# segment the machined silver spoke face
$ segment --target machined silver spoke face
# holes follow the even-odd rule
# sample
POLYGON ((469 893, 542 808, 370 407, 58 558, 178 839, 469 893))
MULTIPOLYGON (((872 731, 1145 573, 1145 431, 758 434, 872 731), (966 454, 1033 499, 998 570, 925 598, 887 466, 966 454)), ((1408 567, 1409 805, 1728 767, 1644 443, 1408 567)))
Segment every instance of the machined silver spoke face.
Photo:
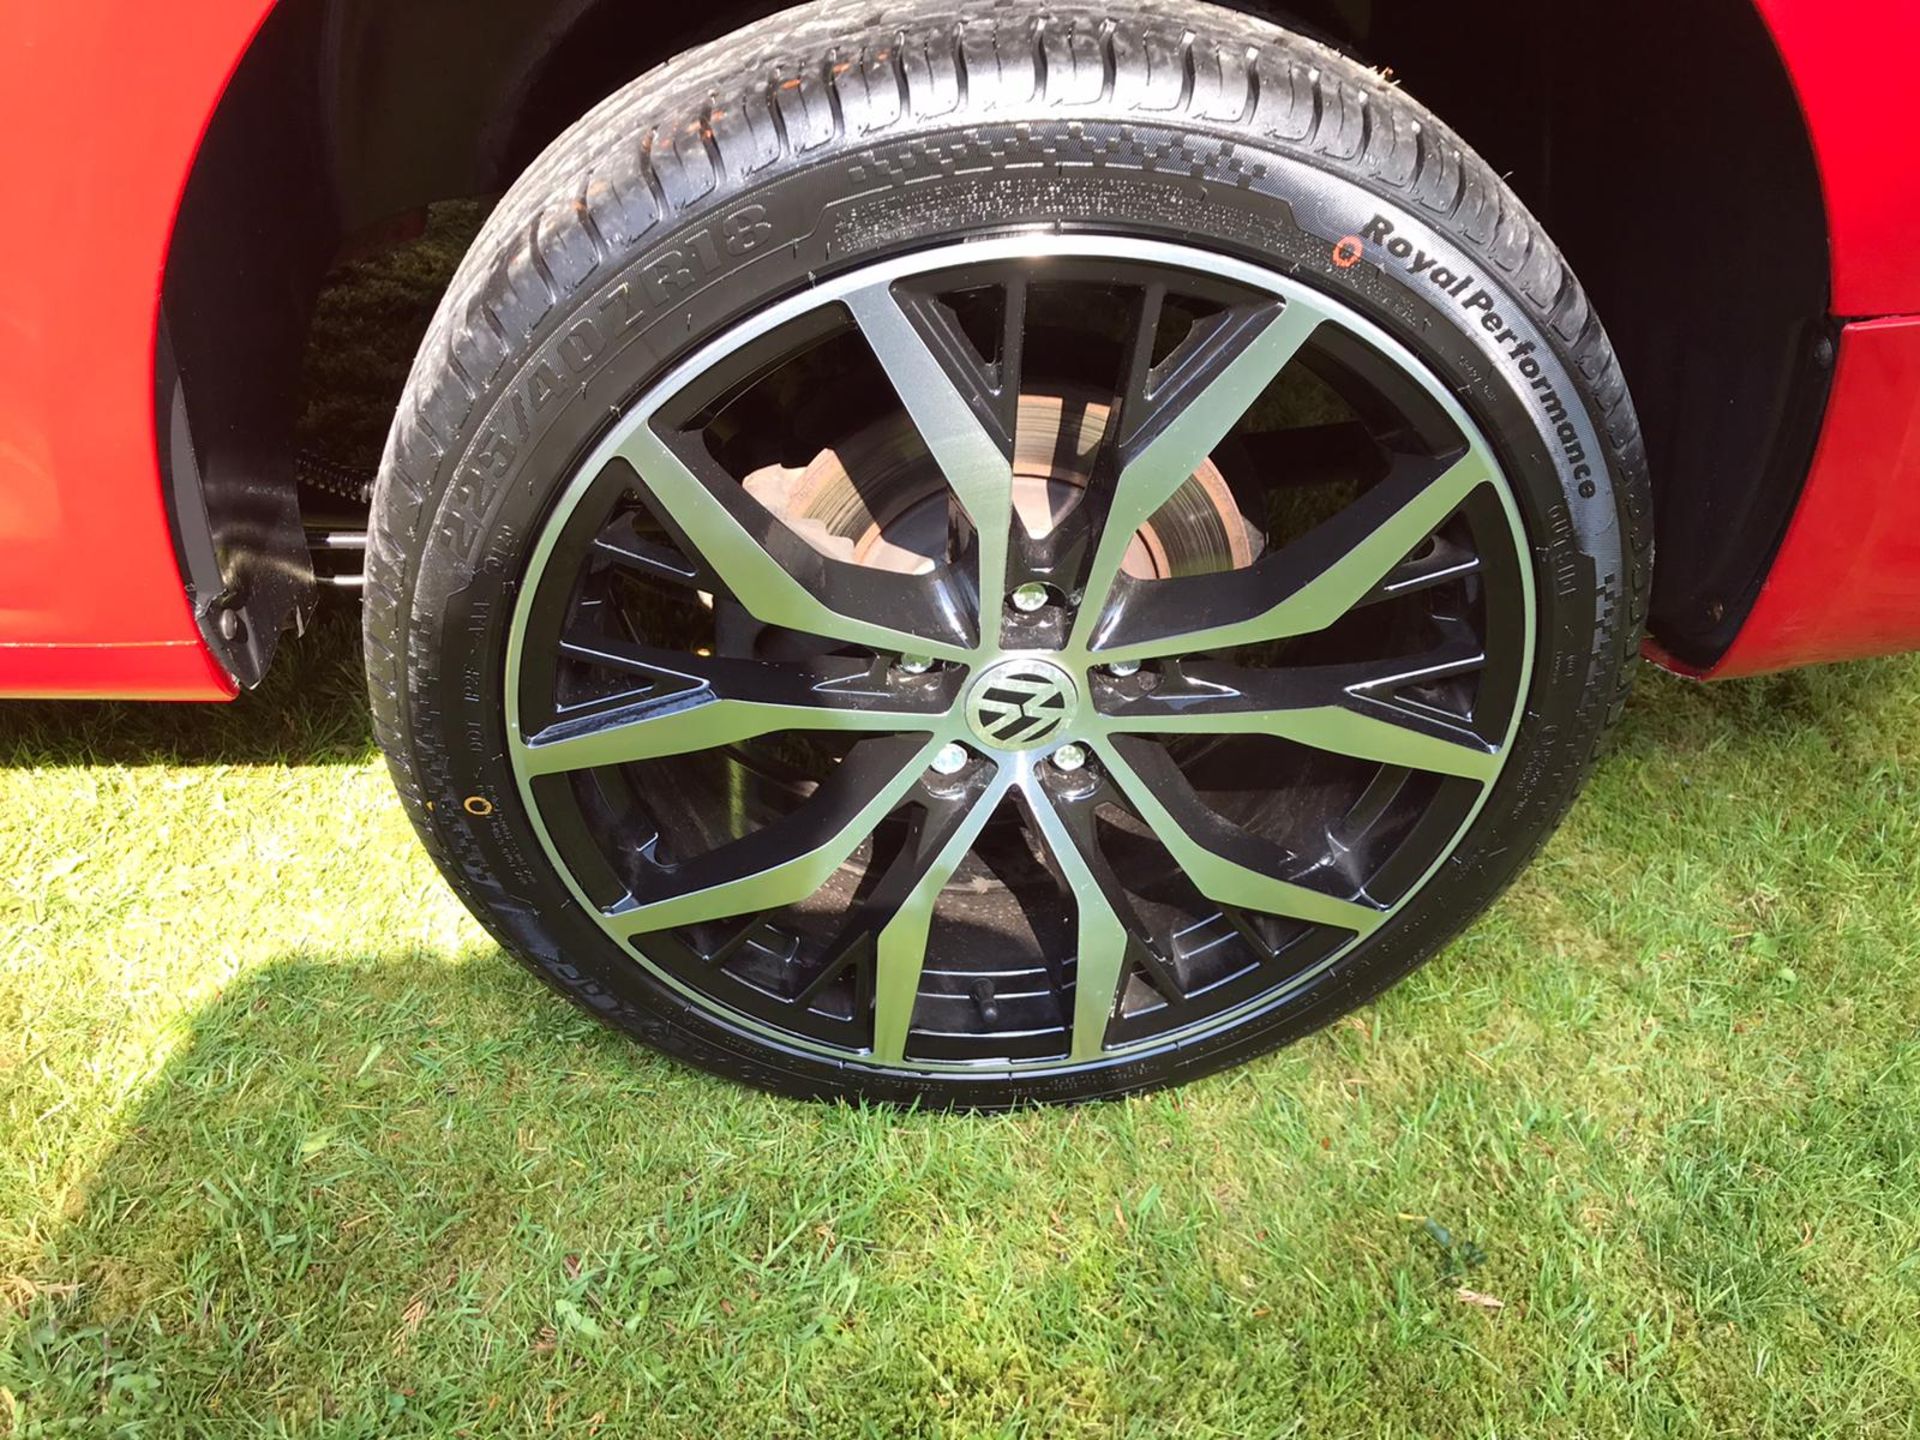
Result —
POLYGON ((534 552, 509 639, 509 738, 522 796, 551 860, 614 945, 718 1020, 768 1045, 877 1069, 997 1074, 1105 1065, 1197 1041, 1309 997, 1439 871, 1501 774, 1525 704, 1535 605, 1524 533, 1499 463, 1458 401, 1402 346, 1324 293, 1241 262, 1158 242, 1050 235, 971 242, 829 277, 686 358, 628 409, 576 474, 534 552))
POLYGON ((1485 664, 1484 652, 1469 636, 1426 654, 1383 665, 1304 666, 1288 670, 1249 669, 1208 661, 1170 663, 1160 668, 1154 687, 1110 685, 1110 707, 1098 723, 1108 735, 1266 735, 1337 754, 1415 770, 1489 782, 1499 769, 1503 748, 1465 720, 1390 699, 1392 690, 1424 684, 1432 685, 1475 673, 1485 664))
MULTIPOLYGON (((1154 385, 1145 369, 1121 401, 1122 414, 1145 409, 1153 424, 1144 418, 1116 444, 1115 479, 1073 628, 1074 648, 1084 648, 1109 617, 1108 603, 1121 577, 1125 556, 1136 535, 1193 476, 1247 414, 1252 399, 1261 395, 1319 327, 1322 312, 1305 297, 1250 307, 1247 313, 1227 312, 1184 361, 1183 372, 1154 385)), ((1149 317, 1156 326, 1164 296, 1151 290, 1149 317)))
POLYGON ((564 655, 659 683, 659 690, 552 725, 521 738, 523 768, 531 775, 560 773, 693 753, 796 730, 895 733, 936 726, 951 702, 939 680, 894 687, 859 662, 823 660, 802 665, 776 666, 753 660, 682 657, 612 640, 563 644, 564 655))

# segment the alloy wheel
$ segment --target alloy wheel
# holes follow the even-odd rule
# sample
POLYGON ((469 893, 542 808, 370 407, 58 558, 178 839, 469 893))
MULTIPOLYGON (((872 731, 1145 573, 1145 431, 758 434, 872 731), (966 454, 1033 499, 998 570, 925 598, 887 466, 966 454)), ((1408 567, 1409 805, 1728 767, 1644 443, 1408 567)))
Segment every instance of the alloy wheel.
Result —
POLYGON ((1524 534, 1499 461, 1470 417, 1415 354, 1337 300, 1263 268, 1167 242, 1053 234, 978 241, 903 256, 841 275, 740 322, 637 397, 579 466, 537 542, 517 600, 507 655, 509 759, 537 833, 574 897, 629 956, 718 1020, 760 1041, 868 1067, 924 1072, 1080 1068, 1187 1043, 1307 995, 1440 871, 1501 773, 1524 707, 1536 621, 1524 534))

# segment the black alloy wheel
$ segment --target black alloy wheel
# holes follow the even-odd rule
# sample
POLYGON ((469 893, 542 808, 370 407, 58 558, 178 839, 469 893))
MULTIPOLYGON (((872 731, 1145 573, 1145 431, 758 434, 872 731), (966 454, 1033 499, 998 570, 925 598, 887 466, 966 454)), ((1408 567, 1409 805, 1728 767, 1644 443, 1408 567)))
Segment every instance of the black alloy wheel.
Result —
POLYGON ((1233 1025, 1246 1007, 1278 1003, 1378 926, 1447 856, 1503 767, 1527 677, 1533 610, 1518 518, 1490 450, 1438 382, 1373 326, 1280 277, 1162 242, 1024 237, 938 249, 854 271, 738 326, 636 403, 579 470, 532 557, 507 658, 514 772, 555 864, 604 931, 699 1005, 849 1064, 921 1068, 1079 1065, 1233 1025), (779 436, 781 396, 812 391, 814 437, 779 436))

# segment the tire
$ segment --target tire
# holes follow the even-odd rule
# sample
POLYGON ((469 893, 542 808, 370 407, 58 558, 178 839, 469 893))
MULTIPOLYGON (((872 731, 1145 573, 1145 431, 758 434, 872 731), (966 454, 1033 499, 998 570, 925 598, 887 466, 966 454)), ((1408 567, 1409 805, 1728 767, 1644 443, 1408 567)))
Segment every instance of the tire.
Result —
MULTIPOLYGON (((367 569, 366 648, 375 730, 414 825, 455 890, 503 946, 566 997, 657 1049, 745 1083, 792 1095, 985 1108, 1113 1095, 1176 1083, 1241 1062, 1329 1023, 1429 957, 1492 901, 1562 820, 1622 705, 1645 619, 1651 558, 1649 483, 1633 408, 1603 329, 1559 252, 1496 175, 1418 103, 1335 51, 1235 12, 1166 0, 953 7, 910 0, 889 10, 828 0, 781 13, 635 80, 559 138, 504 197, 451 284, 410 376, 376 485, 367 569), (608 778, 530 777, 533 728, 520 729, 533 634, 577 621, 587 580, 556 579, 575 509, 622 418, 764 317, 961 242, 1098 249, 1109 268, 1189 256, 1327 312, 1395 361, 1356 390, 1386 395, 1406 375, 1425 387, 1407 405, 1453 407, 1463 442, 1497 469, 1497 497, 1471 531, 1480 569, 1443 620, 1525 606, 1525 636, 1503 617, 1500 642, 1521 656, 1510 703, 1481 676, 1488 715, 1511 713, 1490 780, 1431 825, 1437 860, 1384 888, 1376 926, 1318 948, 1296 938, 1317 923, 1263 913, 1245 943, 1268 960, 1303 945, 1319 958, 1288 980, 1157 1031, 1128 1008, 1143 967, 1088 1032, 1080 978, 1108 973, 1092 939, 1041 946, 1061 1035, 1014 1056, 987 1021, 950 1043, 922 1035, 930 991, 907 990, 905 1027, 880 1062, 884 971, 849 965, 850 1009, 806 1024, 873 1024, 870 1055, 726 998, 674 958, 706 942, 646 935, 639 955, 611 930, 607 867, 627 821, 595 809, 630 793, 608 778), (1511 574, 1500 569, 1499 514, 1513 527, 1511 574), (546 621, 543 586, 576 584, 546 621)), ((1458 779, 1387 765, 1389 806, 1427 804, 1394 843, 1409 852, 1458 779)), ((1061 786, 1061 764, 993 752, 964 734, 967 766, 1061 786)), ((1048 862, 1088 936, 1100 904, 1063 850, 1048 862)), ((650 477, 621 500, 659 516, 672 507, 650 477)), ((671 860, 678 838, 648 793, 634 792, 671 860)), ((1077 674, 1090 715, 1119 668, 1077 674)), ((990 980, 967 991, 979 1016, 1004 1009, 990 980)), ((892 686, 912 658, 875 647, 892 686)), ((1141 684, 1189 683, 1178 659, 1141 684)), ((1072 588, 1042 590, 1068 627, 1072 588)), ((1289 766, 1320 758, 1258 738, 1289 766)), ((1176 974, 1167 993, 1196 1006, 1176 974)))

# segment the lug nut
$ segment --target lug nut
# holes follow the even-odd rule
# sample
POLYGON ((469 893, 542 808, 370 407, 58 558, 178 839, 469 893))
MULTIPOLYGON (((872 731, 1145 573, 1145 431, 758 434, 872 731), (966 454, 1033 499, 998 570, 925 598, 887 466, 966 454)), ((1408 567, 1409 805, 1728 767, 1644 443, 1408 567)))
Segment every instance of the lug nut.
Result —
POLYGON ((1142 669, 1139 661, 1122 660, 1110 663, 1106 668, 1109 674, 1117 678, 1127 678, 1135 675, 1142 669))
POLYGON ((1035 581, 1020 585, 1012 592, 1011 599, 1014 608, 1023 613, 1031 614, 1045 607, 1049 599, 1048 587, 1035 581))
POLYGON ((1061 746, 1052 753, 1051 761, 1055 768, 1064 773, 1072 773, 1080 770, 1087 764, 1088 756, 1084 747, 1076 743, 1069 743, 1061 746))
POLYGON ((936 773, 943 776, 951 776, 965 768, 969 759, 968 753, 964 747, 957 743, 950 742, 939 751, 931 762, 931 769, 936 773))
POLYGON ((912 675, 921 675, 930 671, 934 663, 931 657, 902 654, 896 665, 902 672, 912 675))

